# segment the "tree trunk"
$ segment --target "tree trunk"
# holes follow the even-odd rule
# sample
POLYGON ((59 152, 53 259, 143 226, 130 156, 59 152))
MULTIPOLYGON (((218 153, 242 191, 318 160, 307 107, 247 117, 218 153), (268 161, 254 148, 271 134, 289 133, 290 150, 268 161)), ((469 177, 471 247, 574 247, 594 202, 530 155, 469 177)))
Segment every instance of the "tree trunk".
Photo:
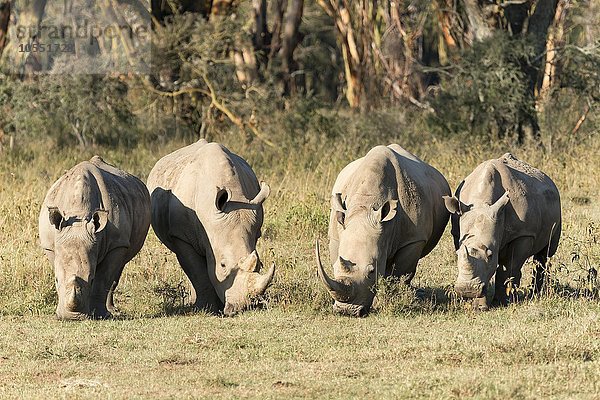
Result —
POLYGON ((484 10, 479 5, 477 0, 463 0, 464 8, 467 14, 470 45, 475 41, 481 41, 491 36, 492 30, 488 24, 485 17, 484 10))
POLYGON ((537 98, 541 86, 543 77, 540 71, 544 72, 544 59, 543 54, 545 51, 548 38, 548 33, 556 14, 558 0, 538 0, 535 6, 535 9, 529 21, 528 34, 534 39, 535 53, 543 57, 538 57, 539 61, 536 61, 529 71, 531 93, 537 98))
POLYGON ((280 52, 284 77, 284 94, 295 94, 302 85, 303 80, 299 75, 297 80, 294 76, 297 68, 297 64, 293 58, 293 54, 298 44, 301 40, 299 29, 303 12, 304 0, 292 0, 286 15, 284 28, 282 34, 282 46, 280 52))
POLYGON ((11 1, 4 1, 0 3, 0 56, 1 56, 7 43, 8 37, 8 31, 10 19, 11 7, 11 1))
POLYGON ((543 112, 550 96, 552 87, 556 85, 557 52, 557 48, 563 40, 564 28, 564 23, 566 15, 567 0, 559 0, 553 20, 552 26, 549 30, 545 48, 546 54, 541 85, 537 94, 536 103, 536 110, 539 114, 543 112))
POLYGON ((267 0, 253 0, 252 5, 254 16, 254 46, 256 50, 261 51, 265 50, 271 41, 270 35, 268 30, 267 19, 267 0))

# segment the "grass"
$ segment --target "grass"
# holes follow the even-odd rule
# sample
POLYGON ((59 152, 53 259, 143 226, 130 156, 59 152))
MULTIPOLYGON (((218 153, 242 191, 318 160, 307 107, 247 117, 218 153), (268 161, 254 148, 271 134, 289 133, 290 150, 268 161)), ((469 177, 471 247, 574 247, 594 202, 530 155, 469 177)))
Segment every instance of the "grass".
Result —
POLYGON ((366 398, 597 398, 600 388, 600 286, 589 271, 598 268, 600 231, 600 140, 595 137, 553 145, 551 153, 531 144, 514 149, 509 144, 405 134, 392 131, 384 137, 338 142, 334 139, 276 150, 262 149, 230 135, 222 141, 252 164, 259 178, 271 184, 272 194, 265 204, 265 223, 258 250, 265 264, 277 262, 276 280, 263 299, 264 307, 230 319, 192 313, 186 306, 189 285, 174 256, 150 233, 142 251, 125 269, 115 300, 123 315, 119 320, 61 323, 52 317, 56 302, 52 269, 37 245, 37 215, 46 190, 66 169, 98 152, 108 161, 145 179, 156 159, 183 144, 170 143, 129 150, 58 150, 37 144, 0 157, 0 397, 13 398, 366 398), (448 291, 455 277, 455 256, 448 228, 438 247, 420 263, 414 283, 424 294, 419 301, 413 292, 387 280, 381 283, 378 310, 363 320, 331 315, 329 298, 316 279, 313 250, 315 236, 326 242, 329 190, 340 168, 376 143, 398 142, 440 170, 453 188, 480 162, 508 151, 549 173, 561 191, 563 207, 563 237, 557 254, 552 260, 552 280, 543 296, 476 315, 448 291))

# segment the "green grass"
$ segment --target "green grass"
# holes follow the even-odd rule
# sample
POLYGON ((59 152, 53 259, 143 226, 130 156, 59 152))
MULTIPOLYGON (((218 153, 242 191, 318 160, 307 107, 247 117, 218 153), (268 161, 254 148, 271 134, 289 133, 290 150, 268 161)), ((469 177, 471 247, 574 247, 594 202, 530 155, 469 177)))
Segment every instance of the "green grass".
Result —
POLYGON ((326 243, 329 191, 339 170, 349 161, 365 153, 376 139, 339 142, 335 139, 274 151, 229 136, 222 141, 252 164, 259 178, 271 184, 272 194, 265 204, 265 223, 258 250, 265 264, 277 262, 276 280, 263 298, 263 308, 229 319, 194 313, 186 306, 189 285, 175 258, 151 232, 141 253, 126 267, 114 301, 124 314, 118 320, 63 323, 53 318, 56 301, 52 269, 37 244, 37 215, 46 190, 65 170, 97 152, 110 162, 145 179, 156 159, 183 144, 154 145, 126 151, 100 149, 83 151, 36 146, 0 156, 0 398, 289 398, 548 398, 597 398, 600 388, 600 283, 588 279, 590 267, 598 269, 600 254, 600 139, 591 137, 578 144, 568 141, 554 145, 551 153, 532 145, 514 149, 508 143, 489 143, 389 133, 380 143, 397 142, 441 170, 453 188, 480 162, 508 151, 549 173, 561 191, 563 207, 563 237, 557 254, 552 260, 552 280, 543 296, 484 313, 473 313, 449 291, 455 277, 455 256, 448 228, 437 248, 420 263, 413 284, 426 293, 420 301, 413 292, 390 281, 381 282, 377 311, 363 320, 332 315, 329 297, 317 280, 313 250, 316 236, 326 243))
POLYGON ((600 305, 594 302, 554 299, 512 306, 482 315, 460 312, 447 312, 390 316, 380 315, 362 319, 350 319, 326 315, 286 312, 282 310, 255 311, 230 319, 201 315, 74 323, 59 322, 50 317, 3 317, 0 321, 0 330, 4 333, 0 339, 0 396, 20 397, 187 398, 395 398, 424 397, 447 398, 546 398, 550 397, 595 398, 600 388, 598 380, 600 347, 600 305))

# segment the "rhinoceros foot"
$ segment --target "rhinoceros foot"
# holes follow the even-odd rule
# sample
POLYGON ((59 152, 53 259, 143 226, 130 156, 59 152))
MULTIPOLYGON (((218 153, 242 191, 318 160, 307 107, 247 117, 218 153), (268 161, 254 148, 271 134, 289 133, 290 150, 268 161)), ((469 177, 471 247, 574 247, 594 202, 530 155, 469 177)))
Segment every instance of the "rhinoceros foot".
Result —
POLYGON ((487 299, 484 295, 483 297, 474 298, 472 301, 472 307, 474 311, 488 311, 489 309, 487 299))

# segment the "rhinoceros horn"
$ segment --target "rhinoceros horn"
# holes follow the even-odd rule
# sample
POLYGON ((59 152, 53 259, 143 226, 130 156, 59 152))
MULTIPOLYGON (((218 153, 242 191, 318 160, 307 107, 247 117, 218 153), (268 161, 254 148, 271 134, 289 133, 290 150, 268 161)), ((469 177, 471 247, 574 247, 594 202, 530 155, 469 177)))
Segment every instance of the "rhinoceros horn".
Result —
POLYGON ((275 263, 273 262, 267 273, 263 275, 257 274, 258 275, 254 283, 254 292, 256 295, 260 295, 265 292, 267 288, 272 281, 275 271, 275 263))
POLYGON ((329 277, 326 273, 321 262, 320 256, 319 243, 318 238, 316 241, 315 252, 317 263, 317 268, 318 276, 329 291, 334 300, 342 302, 347 302, 351 296, 352 292, 352 288, 350 286, 329 277))

